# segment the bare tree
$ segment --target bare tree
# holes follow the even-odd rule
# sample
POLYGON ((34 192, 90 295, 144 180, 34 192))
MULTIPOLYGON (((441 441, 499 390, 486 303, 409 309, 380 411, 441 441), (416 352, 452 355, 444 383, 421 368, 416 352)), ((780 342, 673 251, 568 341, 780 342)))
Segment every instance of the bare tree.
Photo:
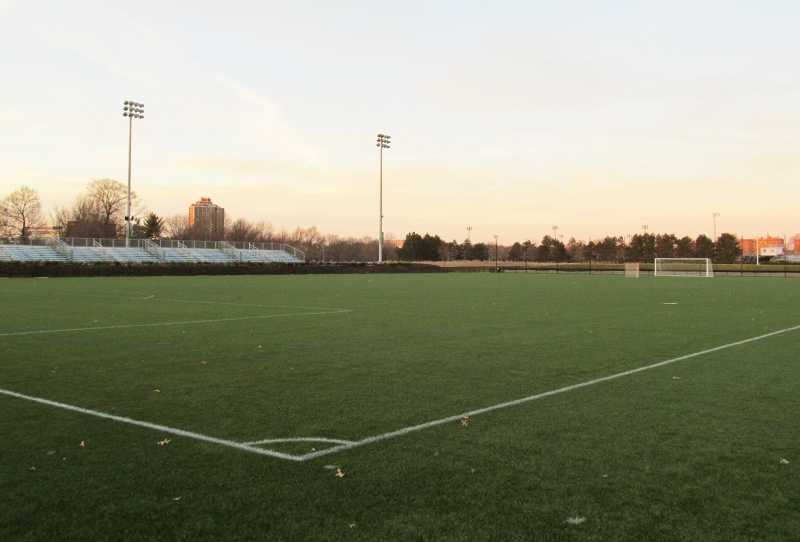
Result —
POLYGON ((42 215, 40 199, 37 192, 29 187, 24 186, 9 194, 0 204, 0 222, 7 235, 19 237, 26 240, 30 237, 31 229, 44 226, 45 221, 42 215))
POLYGON ((239 218, 226 226, 225 236, 226 240, 234 242, 254 242, 258 240, 260 235, 259 228, 255 225, 244 219, 239 218))
POLYGON ((169 217, 164 220, 163 229, 166 236, 172 239, 188 239, 192 234, 192 229, 189 223, 187 215, 180 214, 169 217))
MULTIPOLYGON (((99 179, 91 182, 87 189, 87 195, 93 202, 100 213, 101 219, 105 224, 109 224, 122 222, 127 204, 127 187, 124 183, 111 179, 99 179)), ((133 204, 138 205, 138 199, 135 193, 132 191, 131 196, 133 204)))

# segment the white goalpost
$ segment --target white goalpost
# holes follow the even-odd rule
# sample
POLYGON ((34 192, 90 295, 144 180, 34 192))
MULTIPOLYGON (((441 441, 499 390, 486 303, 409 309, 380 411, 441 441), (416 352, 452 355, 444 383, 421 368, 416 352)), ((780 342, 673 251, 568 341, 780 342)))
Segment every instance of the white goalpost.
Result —
POLYGON ((677 277, 688 276, 713 277, 713 269, 711 260, 708 258, 656 258, 654 264, 654 276, 658 277, 663 276, 670 276, 677 277))

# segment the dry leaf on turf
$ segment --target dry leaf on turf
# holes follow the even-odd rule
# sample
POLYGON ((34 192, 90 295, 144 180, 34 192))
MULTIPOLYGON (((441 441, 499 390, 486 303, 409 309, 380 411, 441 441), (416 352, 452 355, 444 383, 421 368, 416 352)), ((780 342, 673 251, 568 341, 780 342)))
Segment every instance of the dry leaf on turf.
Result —
POLYGON ((159 446, 164 446, 170 443, 171 441, 171 439, 166 438, 157 442, 159 446))
POLYGON ((335 474, 335 476, 339 478, 343 478, 345 475, 344 471, 340 468, 337 468, 335 474))

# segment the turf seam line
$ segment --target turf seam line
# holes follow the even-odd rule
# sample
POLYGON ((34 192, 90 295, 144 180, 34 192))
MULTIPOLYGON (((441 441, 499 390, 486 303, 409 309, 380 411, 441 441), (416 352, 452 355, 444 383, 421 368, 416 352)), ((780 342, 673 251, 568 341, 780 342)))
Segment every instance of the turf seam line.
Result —
POLYGON ((244 451, 256 454, 292 461, 301 461, 301 457, 272 450, 250 446, 246 444, 219 438, 181 429, 120 416, 33 396, 23 394, 6 389, 0 388, 0 395, 4 395, 70 411, 140 427, 160 432, 244 451))
POLYGON ((304 461, 386 440, 402 436, 414 432, 458 421, 466 417, 472 417, 498 410, 522 404, 620 378, 694 358, 769 338, 794 331, 800 330, 800 324, 768 333, 673 358, 606 376, 521 398, 443 418, 368 437, 348 444, 344 444, 299 456, 299 461, 304 461))
POLYGON ((79 332, 87 332, 99 330, 142 328, 168 326, 176 326, 243 321, 287 317, 343 314, 352 312, 352 309, 337 309, 328 311, 306 312, 274 314, 223 318, 181 321, 156 322, 133 324, 122 324, 76 328, 50 329, 7 332, 0 333, 0 337, 24 336, 79 332))

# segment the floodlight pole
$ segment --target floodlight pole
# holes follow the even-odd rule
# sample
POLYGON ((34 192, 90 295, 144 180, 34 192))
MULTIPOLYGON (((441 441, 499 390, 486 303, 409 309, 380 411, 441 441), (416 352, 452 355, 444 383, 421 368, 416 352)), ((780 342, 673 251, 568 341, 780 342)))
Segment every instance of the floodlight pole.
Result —
POLYGON ((499 270, 498 246, 498 235, 494 235, 495 243, 495 258, 496 270, 499 270))
POLYGON ((713 223, 713 230, 714 240, 716 243, 717 239, 717 219, 720 215, 721 214, 717 212, 713 212, 715 213, 712 213, 713 223))
POLYGON ((144 119, 144 104, 128 100, 125 100, 123 107, 123 116, 129 118, 129 134, 128 157, 127 197, 127 210, 125 218, 125 244, 126 248, 130 247, 131 228, 132 224, 131 207, 131 181, 132 159, 132 127, 134 118, 140 119, 144 119))
POLYGON ((390 144, 391 136, 384 134, 378 134, 376 146, 379 148, 379 219, 378 242, 378 263, 383 263, 383 221, 382 198, 383 187, 382 176, 382 159, 383 149, 390 149, 390 144))

